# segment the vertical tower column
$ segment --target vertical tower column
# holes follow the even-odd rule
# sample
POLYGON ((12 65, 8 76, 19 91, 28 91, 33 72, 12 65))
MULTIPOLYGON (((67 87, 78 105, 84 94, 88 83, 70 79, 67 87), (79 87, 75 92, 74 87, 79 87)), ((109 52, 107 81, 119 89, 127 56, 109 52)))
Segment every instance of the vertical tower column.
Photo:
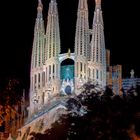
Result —
POLYGON ((32 54, 31 61, 30 78, 30 110, 29 108, 30 112, 29 113, 30 115, 34 113, 34 111, 39 107, 37 106, 42 103, 40 102, 42 101, 38 100, 41 95, 42 83, 42 79, 41 74, 42 76, 42 71, 43 65, 45 61, 44 52, 44 36, 45 32, 44 27, 43 15, 42 14, 43 6, 41 0, 38 0, 37 14, 36 23, 35 21, 34 36, 33 41, 32 54), (39 104, 37 105, 36 106, 36 101, 39 104))
POLYGON ((87 60, 88 60, 90 56, 89 55, 90 48, 89 47, 89 28, 88 15, 88 11, 87 0, 79 0, 78 10, 77 15, 76 32, 75 37, 75 90, 76 94, 78 92, 78 88, 86 81, 87 81, 87 60))
POLYGON ((60 52, 60 37, 59 26, 59 22, 57 6, 56 0, 51 0, 50 4, 49 5, 48 18, 47 22, 46 37, 46 47, 45 45, 46 54, 45 59, 46 57, 45 65, 48 72, 46 74, 47 78, 46 87, 48 91, 49 86, 51 86, 51 92, 54 96, 55 95, 59 93, 60 85, 60 72, 57 71, 60 71, 60 67, 59 58, 58 59, 60 52))
POLYGON ((90 71, 94 71, 93 75, 94 75, 93 77, 89 75, 89 77, 92 77, 90 78, 96 81, 96 82, 104 87, 106 84, 106 53, 105 46, 104 35, 104 31, 103 27, 104 28, 102 15, 101 6, 101 0, 96 0, 96 5, 94 14, 93 23, 92 35, 91 46, 91 56, 89 64, 88 68, 89 66, 90 71))

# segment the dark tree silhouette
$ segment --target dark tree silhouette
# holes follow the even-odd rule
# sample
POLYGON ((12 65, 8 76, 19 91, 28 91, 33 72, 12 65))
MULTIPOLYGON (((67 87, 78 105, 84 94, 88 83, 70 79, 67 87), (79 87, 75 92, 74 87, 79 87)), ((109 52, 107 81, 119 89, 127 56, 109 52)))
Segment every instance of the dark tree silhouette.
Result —
MULTIPOLYGON (((109 97, 104 99, 106 100, 101 100, 98 95, 99 95, 103 94, 96 90, 92 90, 97 88, 93 85, 88 84, 84 85, 86 87, 80 95, 76 97, 82 105, 87 106, 88 110, 87 114, 83 116, 74 116, 71 114, 66 115, 61 117, 59 121, 53 124, 51 129, 45 131, 44 134, 38 133, 37 134, 32 132, 31 134, 35 140, 45 140, 43 139, 50 140, 79 140, 77 139, 84 140, 134 140, 138 140, 138 139, 140 135, 140 111, 139 107, 135 107, 140 104, 140 98, 138 97, 140 93, 140 89, 138 86, 136 90, 138 96, 134 97, 132 96, 130 100, 125 101, 122 97, 118 96, 114 96, 114 98, 108 98, 113 95, 111 89, 107 88, 102 96, 109 97)), ((70 99, 69 103, 76 104, 78 103, 73 99, 70 99)))

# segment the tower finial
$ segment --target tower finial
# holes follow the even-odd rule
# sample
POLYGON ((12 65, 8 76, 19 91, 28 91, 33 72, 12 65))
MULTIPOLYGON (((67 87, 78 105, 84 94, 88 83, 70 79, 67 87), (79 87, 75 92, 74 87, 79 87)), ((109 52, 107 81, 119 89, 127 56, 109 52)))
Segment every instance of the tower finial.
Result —
POLYGON ((43 9, 43 5, 41 0, 38 0, 38 10, 42 10, 43 9))
POLYGON ((97 5, 101 5, 101 0, 95 0, 96 4, 97 5))
POLYGON ((68 57, 70 57, 71 53, 70 47, 68 50, 68 57))
POLYGON ((51 0, 51 2, 56 2, 56 0, 51 0))
POLYGON ((42 4, 42 1, 40 0, 38 0, 38 4, 42 4))
POLYGON ((135 74, 134 70, 132 69, 130 73, 131 74, 131 78, 134 78, 134 74, 135 74))

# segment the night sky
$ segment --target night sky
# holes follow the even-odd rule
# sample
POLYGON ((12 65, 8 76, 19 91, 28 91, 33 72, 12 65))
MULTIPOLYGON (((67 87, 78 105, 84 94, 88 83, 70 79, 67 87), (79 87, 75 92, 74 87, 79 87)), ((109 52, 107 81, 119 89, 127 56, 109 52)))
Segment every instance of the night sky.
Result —
MULTIPOLYGON (((14 77, 22 80, 26 88, 30 87, 29 86, 30 59, 31 53, 33 36, 34 26, 36 16, 37 0, 12 0, 10 1, 1 1, 1 21, 2 25, 0 27, 1 40, 0 53, 0 86, 3 86, 4 81, 10 77, 14 77)), ((135 75, 140 77, 140 72, 139 53, 138 48, 140 47, 139 30, 140 25, 139 21, 139 12, 138 1, 126 0, 102 0, 102 7, 104 23, 105 38, 106 48, 111 50, 111 65, 119 64, 123 64, 123 77, 129 77, 129 72, 133 67, 135 71, 135 75)), ((57 0, 58 4, 59 17, 60 25, 61 38, 62 52, 66 52, 69 47, 73 52, 74 45, 74 41, 75 31, 78 0, 57 0)), ((94 0, 88 0, 90 13, 89 18, 91 27, 92 23, 93 13, 95 4, 94 0)), ((42 0, 44 5, 44 14, 45 24, 47 18, 48 4, 50 0, 42 0)))

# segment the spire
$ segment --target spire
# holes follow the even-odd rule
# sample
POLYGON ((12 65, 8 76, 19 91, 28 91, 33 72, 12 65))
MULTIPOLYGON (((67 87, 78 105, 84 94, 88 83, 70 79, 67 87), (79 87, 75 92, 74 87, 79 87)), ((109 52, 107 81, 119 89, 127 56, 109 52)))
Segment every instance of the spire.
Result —
POLYGON ((79 0, 79 3, 78 10, 88 10, 87 1, 88 0, 79 0))
POLYGON ((56 3, 56 0, 51 0, 51 3, 54 3, 52 2, 56 3))
POLYGON ((56 0, 51 0, 49 7, 49 13, 50 13, 53 14, 51 13, 56 14, 57 12, 57 4, 56 0))
POLYGON ((43 8, 43 4, 42 4, 41 0, 38 0, 38 8, 42 8, 41 9, 43 8))
POLYGON ((89 43, 89 28, 88 15, 88 11, 87 0, 79 0, 78 10, 77 17, 76 29, 75 42, 75 51, 76 55, 87 56, 88 47, 89 43))
POLYGON ((56 0, 51 0, 50 4, 49 5, 48 18, 47 16, 48 21, 47 19, 46 35, 46 49, 44 50, 47 50, 46 54, 46 58, 47 60, 54 57, 57 57, 60 52, 60 39, 59 24, 59 20, 57 6, 56 0))
POLYGON ((131 77, 132 78, 134 78, 134 75, 135 73, 133 69, 130 71, 131 77))
POLYGON ((91 53, 92 58, 91 58, 93 61, 102 62, 104 61, 102 60, 103 58, 99 56, 102 54, 101 52, 101 50, 105 48, 104 40, 104 36, 103 23, 102 11, 100 5, 101 7, 101 0, 95 0, 96 4, 96 7, 94 13, 93 24, 92 31, 93 29, 92 34, 92 47, 93 51, 91 51, 92 55, 91 53), (100 10, 99 8, 100 6, 100 10), (101 53, 99 54, 97 53, 101 53))
POLYGON ((104 36, 104 31, 103 20, 101 6, 101 0, 95 0, 96 4, 96 8, 95 8, 93 21, 92 32, 91 48, 91 52, 90 57, 91 55, 90 61, 94 63, 97 66, 94 66, 98 68, 95 69, 97 70, 96 75, 97 79, 103 79, 99 82, 100 84, 105 86, 106 84, 106 55, 105 45, 104 36), (99 69, 98 65, 99 66, 101 67, 99 69))
POLYGON ((43 17, 42 13, 43 7, 41 0, 38 0, 37 12, 37 16, 35 24, 34 33, 33 47, 32 54, 32 61, 31 65, 33 65, 30 67, 34 68, 39 67, 43 64, 44 60, 44 51, 43 53, 44 47, 44 37, 43 39, 44 33, 44 24, 43 17))
POLYGON ((101 9, 101 0, 95 0, 95 5, 96 3, 95 9, 101 9))
POLYGON ((79 0, 77 15, 76 27, 75 38, 75 62, 76 60, 75 66, 76 70, 75 68, 75 74, 77 78, 82 78, 86 79, 87 77, 85 76, 87 71, 86 72, 86 67, 87 61, 89 57, 89 26, 88 15, 88 11, 87 0, 79 0), (85 69, 83 68, 81 67, 85 67, 85 69), (81 68, 78 67, 80 66, 81 68))
POLYGON ((101 3, 101 0, 95 0, 96 6, 99 5, 100 7, 101 3))
POLYGON ((38 18, 42 18, 42 15, 43 5, 41 1, 42 0, 38 0, 37 15, 38 18))
POLYGON ((67 54, 68 52, 68 57, 70 57, 71 53, 71 51, 69 47, 67 54))

